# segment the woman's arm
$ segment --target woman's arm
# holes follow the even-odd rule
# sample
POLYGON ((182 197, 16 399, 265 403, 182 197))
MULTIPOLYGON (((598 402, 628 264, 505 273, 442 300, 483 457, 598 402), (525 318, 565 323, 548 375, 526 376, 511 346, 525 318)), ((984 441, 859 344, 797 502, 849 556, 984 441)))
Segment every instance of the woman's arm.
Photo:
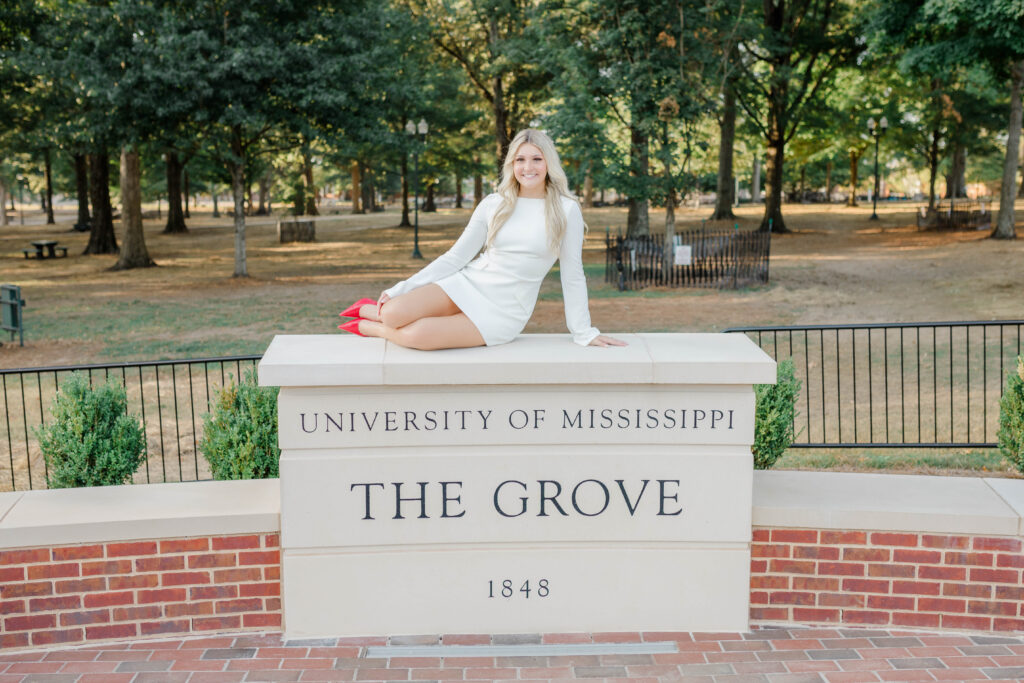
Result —
POLYGON ((566 232, 561 245, 559 257, 561 283, 562 287, 566 322, 575 343, 585 346, 590 344, 601 335, 597 328, 592 326, 589 311, 586 279, 582 263, 582 250, 584 235, 584 225, 581 210, 574 201, 567 212, 567 223, 566 232))
POLYGON ((480 251, 486 240, 489 218, 497 195, 489 195, 476 207, 463 233, 450 249, 411 277, 398 283, 385 291, 381 298, 391 298, 425 285, 436 282, 458 271, 471 261, 480 251))

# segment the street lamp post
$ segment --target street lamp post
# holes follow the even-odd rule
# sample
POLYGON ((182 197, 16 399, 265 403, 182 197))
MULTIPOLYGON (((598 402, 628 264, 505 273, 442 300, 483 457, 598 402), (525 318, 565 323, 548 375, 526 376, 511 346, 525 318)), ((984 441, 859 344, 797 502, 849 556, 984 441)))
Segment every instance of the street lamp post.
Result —
POLYGON ((419 249, 418 236, 418 160, 420 144, 425 144, 426 136, 428 132, 428 125, 422 117, 418 124, 413 124, 412 120, 406 123, 405 130, 413 139, 414 143, 413 147, 414 161, 413 177, 414 191, 414 249, 411 257, 415 259, 424 259, 419 249))
POLYGON ((19 218, 19 224, 24 226, 24 219, 23 188, 24 178, 19 175, 16 178, 18 190, 19 218))
POLYGON ((873 212, 869 220, 879 220, 877 213, 877 198, 880 191, 880 184, 878 163, 879 145, 879 139, 886 133, 888 126, 888 122, 886 117, 883 115, 877 125, 873 117, 869 118, 867 122, 870 134, 874 139, 875 146, 874 167, 873 212))

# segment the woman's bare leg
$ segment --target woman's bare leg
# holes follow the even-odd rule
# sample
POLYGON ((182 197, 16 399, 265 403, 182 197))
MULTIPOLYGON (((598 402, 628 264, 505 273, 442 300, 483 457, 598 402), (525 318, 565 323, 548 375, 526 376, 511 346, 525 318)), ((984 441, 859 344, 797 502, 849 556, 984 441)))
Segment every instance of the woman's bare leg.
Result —
POLYGON ((389 300, 380 309, 379 317, 377 305, 363 305, 359 311, 359 317, 366 320, 383 322, 390 327, 399 328, 421 318, 456 315, 461 312, 438 284, 429 284, 389 300))
POLYGON ((421 318, 399 328, 388 327, 385 323, 363 320, 359 324, 359 331, 366 336, 383 337, 387 340, 405 347, 423 350, 433 350, 457 348, 465 348, 486 345, 484 340, 476 327, 464 313, 454 315, 437 317, 421 318))
POLYGON ((399 345, 422 350, 431 350, 480 346, 485 342, 476 327, 437 284, 430 284, 389 300, 381 308, 381 320, 377 320, 377 307, 369 305, 360 308, 362 318, 359 324, 360 333, 369 336, 383 337, 399 345))

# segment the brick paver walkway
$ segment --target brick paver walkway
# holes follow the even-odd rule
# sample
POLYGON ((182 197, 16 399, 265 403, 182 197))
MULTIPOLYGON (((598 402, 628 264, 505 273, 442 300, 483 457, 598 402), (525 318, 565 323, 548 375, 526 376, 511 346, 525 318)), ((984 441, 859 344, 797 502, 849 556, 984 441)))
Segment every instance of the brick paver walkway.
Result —
POLYGON ((676 681, 708 683, 760 681, 778 683, 889 681, 955 681, 1024 680, 1024 638, 1012 637, 843 628, 766 628, 747 633, 631 633, 583 635, 398 637, 389 639, 336 639, 284 642, 280 634, 224 636, 116 643, 61 650, 36 650, 0 655, 0 683, 202 683, 247 681, 520 680, 543 681, 594 680, 617 681, 676 681), (535 654, 528 656, 388 657, 382 646, 421 645, 551 645, 585 643, 642 643, 663 643, 664 654, 535 654))

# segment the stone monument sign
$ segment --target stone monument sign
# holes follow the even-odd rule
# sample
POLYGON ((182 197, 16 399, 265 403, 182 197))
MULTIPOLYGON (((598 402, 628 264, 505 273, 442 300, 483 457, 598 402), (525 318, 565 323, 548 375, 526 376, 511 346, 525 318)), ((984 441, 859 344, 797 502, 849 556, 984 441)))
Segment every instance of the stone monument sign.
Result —
POLYGON ((563 335, 526 335, 505 346, 433 352, 408 350, 377 339, 333 336, 277 336, 260 363, 260 384, 280 387, 279 412, 284 629, 288 637, 449 633, 581 632, 658 630, 743 631, 748 623, 754 383, 775 382, 775 363, 742 334, 640 334, 622 336, 630 345, 620 348, 578 347, 563 335))

